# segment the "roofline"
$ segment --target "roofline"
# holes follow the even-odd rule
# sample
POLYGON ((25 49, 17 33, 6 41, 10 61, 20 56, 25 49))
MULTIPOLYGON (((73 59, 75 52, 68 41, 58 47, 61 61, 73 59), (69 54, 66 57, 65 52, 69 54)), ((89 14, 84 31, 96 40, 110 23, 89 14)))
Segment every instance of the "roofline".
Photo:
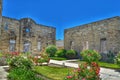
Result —
POLYGON ((68 30, 81 27, 85 27, 87 25, 97 23, 108 20, 116 18, 120 18, 120 16, 115 16, 113 17, 107 18, 99 20, 93 22, 87 23, 81 25, 75 26, 71 28, 65 29, 65 31, 68 30))

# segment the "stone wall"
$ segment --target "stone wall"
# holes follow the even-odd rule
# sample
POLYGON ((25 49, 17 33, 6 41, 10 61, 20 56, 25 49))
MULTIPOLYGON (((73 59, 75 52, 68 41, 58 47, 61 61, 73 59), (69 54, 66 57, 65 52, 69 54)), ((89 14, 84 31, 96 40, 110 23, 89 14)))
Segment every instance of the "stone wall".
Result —
POLYGON ((21 32, 20 31, 21 35, 21 40, 20 38, 21 42, 20 40, 21 44, 20 42, 21 46, 20 44, 21 48, 21 52, 22 51, 24 47, 23 48, 24 41, 29 41, 31 45, 31 47, 30 51, 36 52, 34 51, 37 51, 35 50, 40 51, 43 47, 44 48, 49 45, 54 44, 55 46, 55 39, 56 41, 55 35, 56 37, 55 33, 56 35, 56 29, 52 27, 39 24, 36 24, 33 20, 28 18, 25 18, 20 20, 21 32), (31 30, 29 31, 31 31, 29 36, 22 36, 24 35, 23 30, 24 27, 28 27, 29 29, 29 26, 31 30), (38 44, 42 44, 40 45, 41 49, 39 50, 38 49, 38 44))
POLYGON ((64 40, 56 40, 56 44, 57 48, 62 49, 64 48, 64 40))
POLYGON ((25 52, 27 51, 35 53, 37 52, 37 53, 41 51, 44 48, 49 45, 54 44, 55 46, 55 40, 56 40, 55 36, 56 32, 56 29, 52 27, 38 24, 33 21, 32 19, 28 18, 24 18, 20 20, 10 18, 6 17, 3 17, 2 22, 2 28, 1 41, 0 41, 1 43, 0 48, 1 50, 9 52, 10 50, 10 49, 14 51, 21 52, 25 52), (10 45, 15 46, 15 50, 10 47, 10 45), (14 41, 15 43, 15 45, 13 45, 14 41), (12 45, 10 42, 13 42, 12 45), (25 49, 26 47, 26 51, 25 49))
POLYGON ((79 52, 85 49, 94 49, 102 53, 107 53, 109 51, 113 51, 111 52, 118 53, 116 52, 120 51, 120 17, 114 17, 106 19, 91 23, 79 26, 74 27, 69 29, 66 29, 64 32, 64 48, 68 50, 69 49, 74 49, 78 52, 79 52))
POLYGON ((19 41, 19 21, 18 20, 6 17, 2 17, 2 23, 1 36, 1 42, 0 40, 1 44, 0 46, 1 50, 8 51, 9 51, 9 47, 10 37, 10 32, 13 31, 15 32, 16 38, 16 46, 15 44, 16 48, 15 51, 18 51, 19 41))

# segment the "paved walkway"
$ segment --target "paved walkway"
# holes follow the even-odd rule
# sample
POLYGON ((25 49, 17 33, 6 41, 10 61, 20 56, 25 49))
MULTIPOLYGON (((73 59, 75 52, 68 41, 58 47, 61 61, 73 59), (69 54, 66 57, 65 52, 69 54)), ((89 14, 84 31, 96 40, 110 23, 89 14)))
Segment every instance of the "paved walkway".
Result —
MULTIPOLYGON (((100 71, 100 76, 102 79, 103 80, 120 80, 120 72, 117 71, 112 69, 101 68, 100 71)), ((72 63, 68 61, 60 61, 54 60, 50 60, 50 64, 54 64, 64 66, 71 67, 78 68, 78 64, 76 63, 72 63)), ((74 61, 73 59, 72 61, 74 61)))
POLYGON ((8 74, 5 70, 4 68, 9 66, 0 66, 0 80, 7 80, 7 76, 8 74))

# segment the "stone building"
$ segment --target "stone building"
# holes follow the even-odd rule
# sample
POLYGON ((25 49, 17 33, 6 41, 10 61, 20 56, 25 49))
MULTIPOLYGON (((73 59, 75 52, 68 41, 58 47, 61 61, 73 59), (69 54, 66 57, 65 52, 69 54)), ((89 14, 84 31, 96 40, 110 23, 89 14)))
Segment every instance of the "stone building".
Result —
POLYGON ((63 49, 64 47, 64 40, 56 40, 56 47, 59 49, 63 49))
POLYGON ((2 0, 0 0, 0 50, 5 51, 12 52, 16 51, 17 52, 39 52, 44 48, 49 45, 57 43, 56 42, 56 28, 50 26, 46 26, 44 25, 38 24, 33 20, 29 18, 24 18, 19 20, 15 19, 2 16, 2 0))
POLYGON ((109 51, 114 52, 112 53, 116 53, 120 51, 120 17, 116 16, 117 17, 114 17, 98 21, 87 24, 82 25, 78 26, 68 29, 67 28, 64 32, 64 48, 68 50, 71 49, 73 49, 77 51, 77 52, 81 52, 82 50, 89 49, 94 49, 100 52, 101 53, 109 53, 109 51))

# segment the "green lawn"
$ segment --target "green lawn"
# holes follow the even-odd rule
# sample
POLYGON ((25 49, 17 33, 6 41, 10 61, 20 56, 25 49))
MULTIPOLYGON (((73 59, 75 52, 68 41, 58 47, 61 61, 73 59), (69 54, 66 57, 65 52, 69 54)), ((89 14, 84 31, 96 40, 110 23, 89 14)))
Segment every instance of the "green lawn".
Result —
POLYGON ((50 59, 62 61, 63 60, 68 60, 66 58, 56 57, 50 57, 50 59))
POLYGON ((58 67, 44 66, 36 66, 34 69, 36 70, 34 71, 40 74, 53 80, 63 80, 68 73, 68 72, 73 70, 73 68, 65 68, 61 67, 63 68, 58 67))
POLYGON ((99 62, 99 64, 101 67, 114 69, 120 69, 120 66, 116 65, 118 64, 107 63, 103 62, 99 62))
MULTIPOLYGON (((103 62, 99 62, 99 64, 101 67, 113 69, 120 69, 120 66, 119 66, 116 64, 103 62)), ((79 64, 84 62, 85 61, 81 61, 79 60, 78 62, 79 64)))

